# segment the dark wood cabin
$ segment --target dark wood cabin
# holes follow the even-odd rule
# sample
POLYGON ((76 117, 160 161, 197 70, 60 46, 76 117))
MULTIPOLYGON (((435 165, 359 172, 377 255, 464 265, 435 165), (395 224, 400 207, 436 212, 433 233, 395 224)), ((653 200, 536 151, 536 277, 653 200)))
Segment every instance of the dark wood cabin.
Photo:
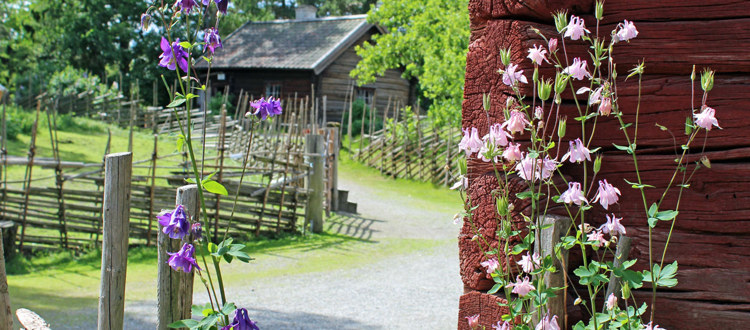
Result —
MULTIPOLYGON (((211 65, 210 73, 212 96, 229 86, 230 93, 237 95, 243 90, 256 98, 271 96, 285 98, 312 96, 313 90, 316 98, 327 97, 326 109, 328 121, 339 121, 349 93, 353 93, 355 99, 362 99, 369 105, 374 99, 376 108, 381 115, 386 109, 389 98, 402 104, 411 104, 410 92, 413 87, 410 81, 401 77, 401 70, 389 70, 374 83, 356 86, 349 73, 356 65, 360 58, 355 51, 355 46, 371 41, 373 35, 385 32, 381 28, 366 21, 366 15, 315 18, 314 14, 302 15, 298 12, 297 19, 262 22, 247 22, 223 40, 223 48, 217 51, 211 65)), ((208 63, 201 61, 197 66, 205 74, 208 63)))

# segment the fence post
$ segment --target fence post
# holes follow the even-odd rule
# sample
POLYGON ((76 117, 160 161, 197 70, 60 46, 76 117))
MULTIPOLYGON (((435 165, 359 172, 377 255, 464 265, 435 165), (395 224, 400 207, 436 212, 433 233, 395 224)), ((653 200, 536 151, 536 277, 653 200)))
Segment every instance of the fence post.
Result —
POLYGON ((105 163, 105 174, 103 208, 103 234, 101 280, 100 293, 98 309, 98 329, 123 329, 125 288, 126 280, 130 207, 130 195, 132 164, 132 153, 126 152, 107 155, 105 163))
POLYGON ((323 147, 323 135, 308 134, 305 138, 306 153, 312 164, 312 173, 308 178, 308 204, 306 210, 306 218, 311 225, 311 231, 315 233, 320 233, 323 229, 323 199, 324 189, 323 174, 324 170, 323 147))
POLYGON ((339 149, 339 127, 328 127, 330 137, 329 148, 329 158, 330 162, 329 167, 330 171, 328 180, 329 180, 331 199, 331 205, 330 209, 335 211, 339 210, 338 189, 338 171, 339 149))
POLYGON ((13 319, 11 309, 5 264, 4 247, 3 239, 0 233, 0 328, 5 329, 13 329, 13 319))
MULTIPOLYGON (((555 267, 558 271, 551 273, 546 273, 543 280, 545 288, 562 287, 566 286, 566 274, 568 262, 568 254, 566 249, 561 249, 562 260, 558 259, 554 252, 555 247, 561 240, 571 225, 571 221, 568 217, 552 215, 547 214, 540 221, 542 228, 540 236, 535 242, 535 253, 539 253, 542 259, 549 255, 553 255, 553 262, 555 267)), ((555 297, 548 298, 548 308, 550 315, 557 315, 560 323, 565 324, 566 312, 566 294, 560 294, 555 297)), ((537 318, 538 313, 534 313, 535 324, 539 321, 537 318)))
MULTIPOLYGON (((179 250, 182 242, 177 240, 170 239, 168 235, 164 234, 160 224, 158 235, 158 258, 157 291, 158 325, 157 329, 162 330, 168 329, 168 325, 178 320, 190 318, 191 313, 194 273, 186 273, 173 271, 168 264, 168 252, 175 252, 179 250)), ((199 207, 197 185, 185 185, 177 189, 176 204, 184 206, 191 219, 199 219, 199 207)))

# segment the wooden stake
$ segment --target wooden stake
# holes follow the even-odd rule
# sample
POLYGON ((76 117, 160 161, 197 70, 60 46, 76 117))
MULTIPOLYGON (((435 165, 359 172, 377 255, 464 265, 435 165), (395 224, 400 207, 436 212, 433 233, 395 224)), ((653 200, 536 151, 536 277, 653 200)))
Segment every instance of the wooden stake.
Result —
POLYGON ((323 207, 324 181, 323 183, 324 164, 322 155, 323 151, 323 136, 312 134, 306 136, 305 144, 306 146, 306 153, 313 163, 312 174, 308 178, 308 204, 306 210, 306 218, 309 222, 311 226, 311 231, 315 233, 319 233, 323 231, 323 207))
POLYGON ((146 245, 149 246, 151 245, 152 230, 153 226, 154 214, 155 184, 156 173, 158 156, 158 134, 154 134, 154 143, 152 155, 151 160, 151 182, 149 194, 149 204, 148 223, 148 227, 146 235, 146 245))
POLYGON ((98 309, 98 330, 105 330, 113 329, 118 330, 123 329, 125 288, 126 280, 130 207, 130 192, 132 164, 132 152, 113 154, 106 156, 103 210, 103 234, 101 280, 100 293, 98 309))
POLYGON ((0 233, 0 328, 5 329, 13 329, 13 320, 8 287, 5 263, 3 238, 0 233))

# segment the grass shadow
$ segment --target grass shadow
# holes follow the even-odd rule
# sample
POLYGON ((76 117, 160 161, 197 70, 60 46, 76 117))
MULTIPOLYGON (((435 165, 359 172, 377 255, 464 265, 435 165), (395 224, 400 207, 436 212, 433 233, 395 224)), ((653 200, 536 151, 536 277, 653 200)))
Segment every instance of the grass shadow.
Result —
POLYGON ((371 242, 377 242, 372 239, 373 234, 379 232, 379 230, 373 229, 372 225, 376 223, 382 223, 386 221, 382 220, 370 219, 358 215, 344 212, 339 212, 333 213, 326 220, 326 231, 359 239, 360 240, 371 242))

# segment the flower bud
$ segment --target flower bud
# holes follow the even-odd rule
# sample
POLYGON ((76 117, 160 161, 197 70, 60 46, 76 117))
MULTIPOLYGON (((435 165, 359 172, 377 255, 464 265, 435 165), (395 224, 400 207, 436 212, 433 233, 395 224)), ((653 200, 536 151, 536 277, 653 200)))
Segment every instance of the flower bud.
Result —
POLYGON ((150 24, 151 16, 146 12, 141 15, 141 21, 140 26, 143 31, 148 30, 150 24))
POLYGON ((496 198, 496 205, 498 214, 502 216, 506 216, 508 213, 508 202, 507 198, 503 196, 504 197, 500 197, 496 198))
POLYGON ((601 168, 602 156, 601 154, 597 156, 594 162, 593 168, 594 172, 594 173, 598 173, 600 170, 601 168))
POLYGON ((491 95, 489 94, 484 94, 482 95, 483 107, 485 111, 489 111, 491 108, 491 95))
POLYGON ((603 1, 596 1, 595 8, 595 18, 600 21, 603 17, 603 1))
POLYGON ((558 94, 562 94, 566 88, 569 77, 568 75, 562 74, 559 71, 556 75, 555 80, 555 92, 558 94))
POLYGON ((558 40, 555 38, 551 38, 548 42, 548 49, 550 53, 555 53, 557 49, 558 44, 558 40))
POLYGON ((501 49, 500 51, 501 61, 503 64, 503 65, 507 67, 510 63, 511 51, 508 47, 507 49, 501 49))
POLYGON ((567 116, 562 116, 559 121, 558 128, 558 136, 559 138, 563 138, 565 136, 566 132, 567 116))
POLYGON ((197 222, 191 226, 191 232, 193 241, 194 240, 201 240, 202 236, 202 227, 201 223, 197 222))
POLYGON ((707 156, 702 156, 700 159, 701 165, 702 163, 705 167, 710 169, 711 167, 711 163, 707 156))
POLYGON ((691 81, 694 81, 695 79, 695 65, 693 65, 692 70, 690 77, 691 81))
POLYGON ((535 65, 534 69, 533 76, 532 75, 533 82, 537 82, 538 80, 538 66, 535 65))
POLYGON ((554 17, 554 21, 556 29, 558 33, 562 33, 567 26, 568 24, 568 16, 566 11, 560 11, 556 13, 555 13, 553 17, 554 17))
POLYGON ((710 70, 711 69, 707 69, 702 72, 701 79, 701 85, 702 89, 706 92, 708 92, 713 89, 714 79, 714 71, 710 70))
POLYGON ((538 85, 538 89, 539 97, 541 100, 546 101, 549 99, 551 93, 552 87, 552 83, 550 79, 546 79, 548 80, 542 81, 540 80, 537 85, 538 85))
POLYGON ((467 174, 467 162, 466 158, 462 157, 460 157, 457 162, 458 164, 459 175, 464 176, 467 174))
POLYGON ((577 297, 574 302, 574 305, 578 305, 582 303, 583 302, 581 298, 579 297, 577 297))

